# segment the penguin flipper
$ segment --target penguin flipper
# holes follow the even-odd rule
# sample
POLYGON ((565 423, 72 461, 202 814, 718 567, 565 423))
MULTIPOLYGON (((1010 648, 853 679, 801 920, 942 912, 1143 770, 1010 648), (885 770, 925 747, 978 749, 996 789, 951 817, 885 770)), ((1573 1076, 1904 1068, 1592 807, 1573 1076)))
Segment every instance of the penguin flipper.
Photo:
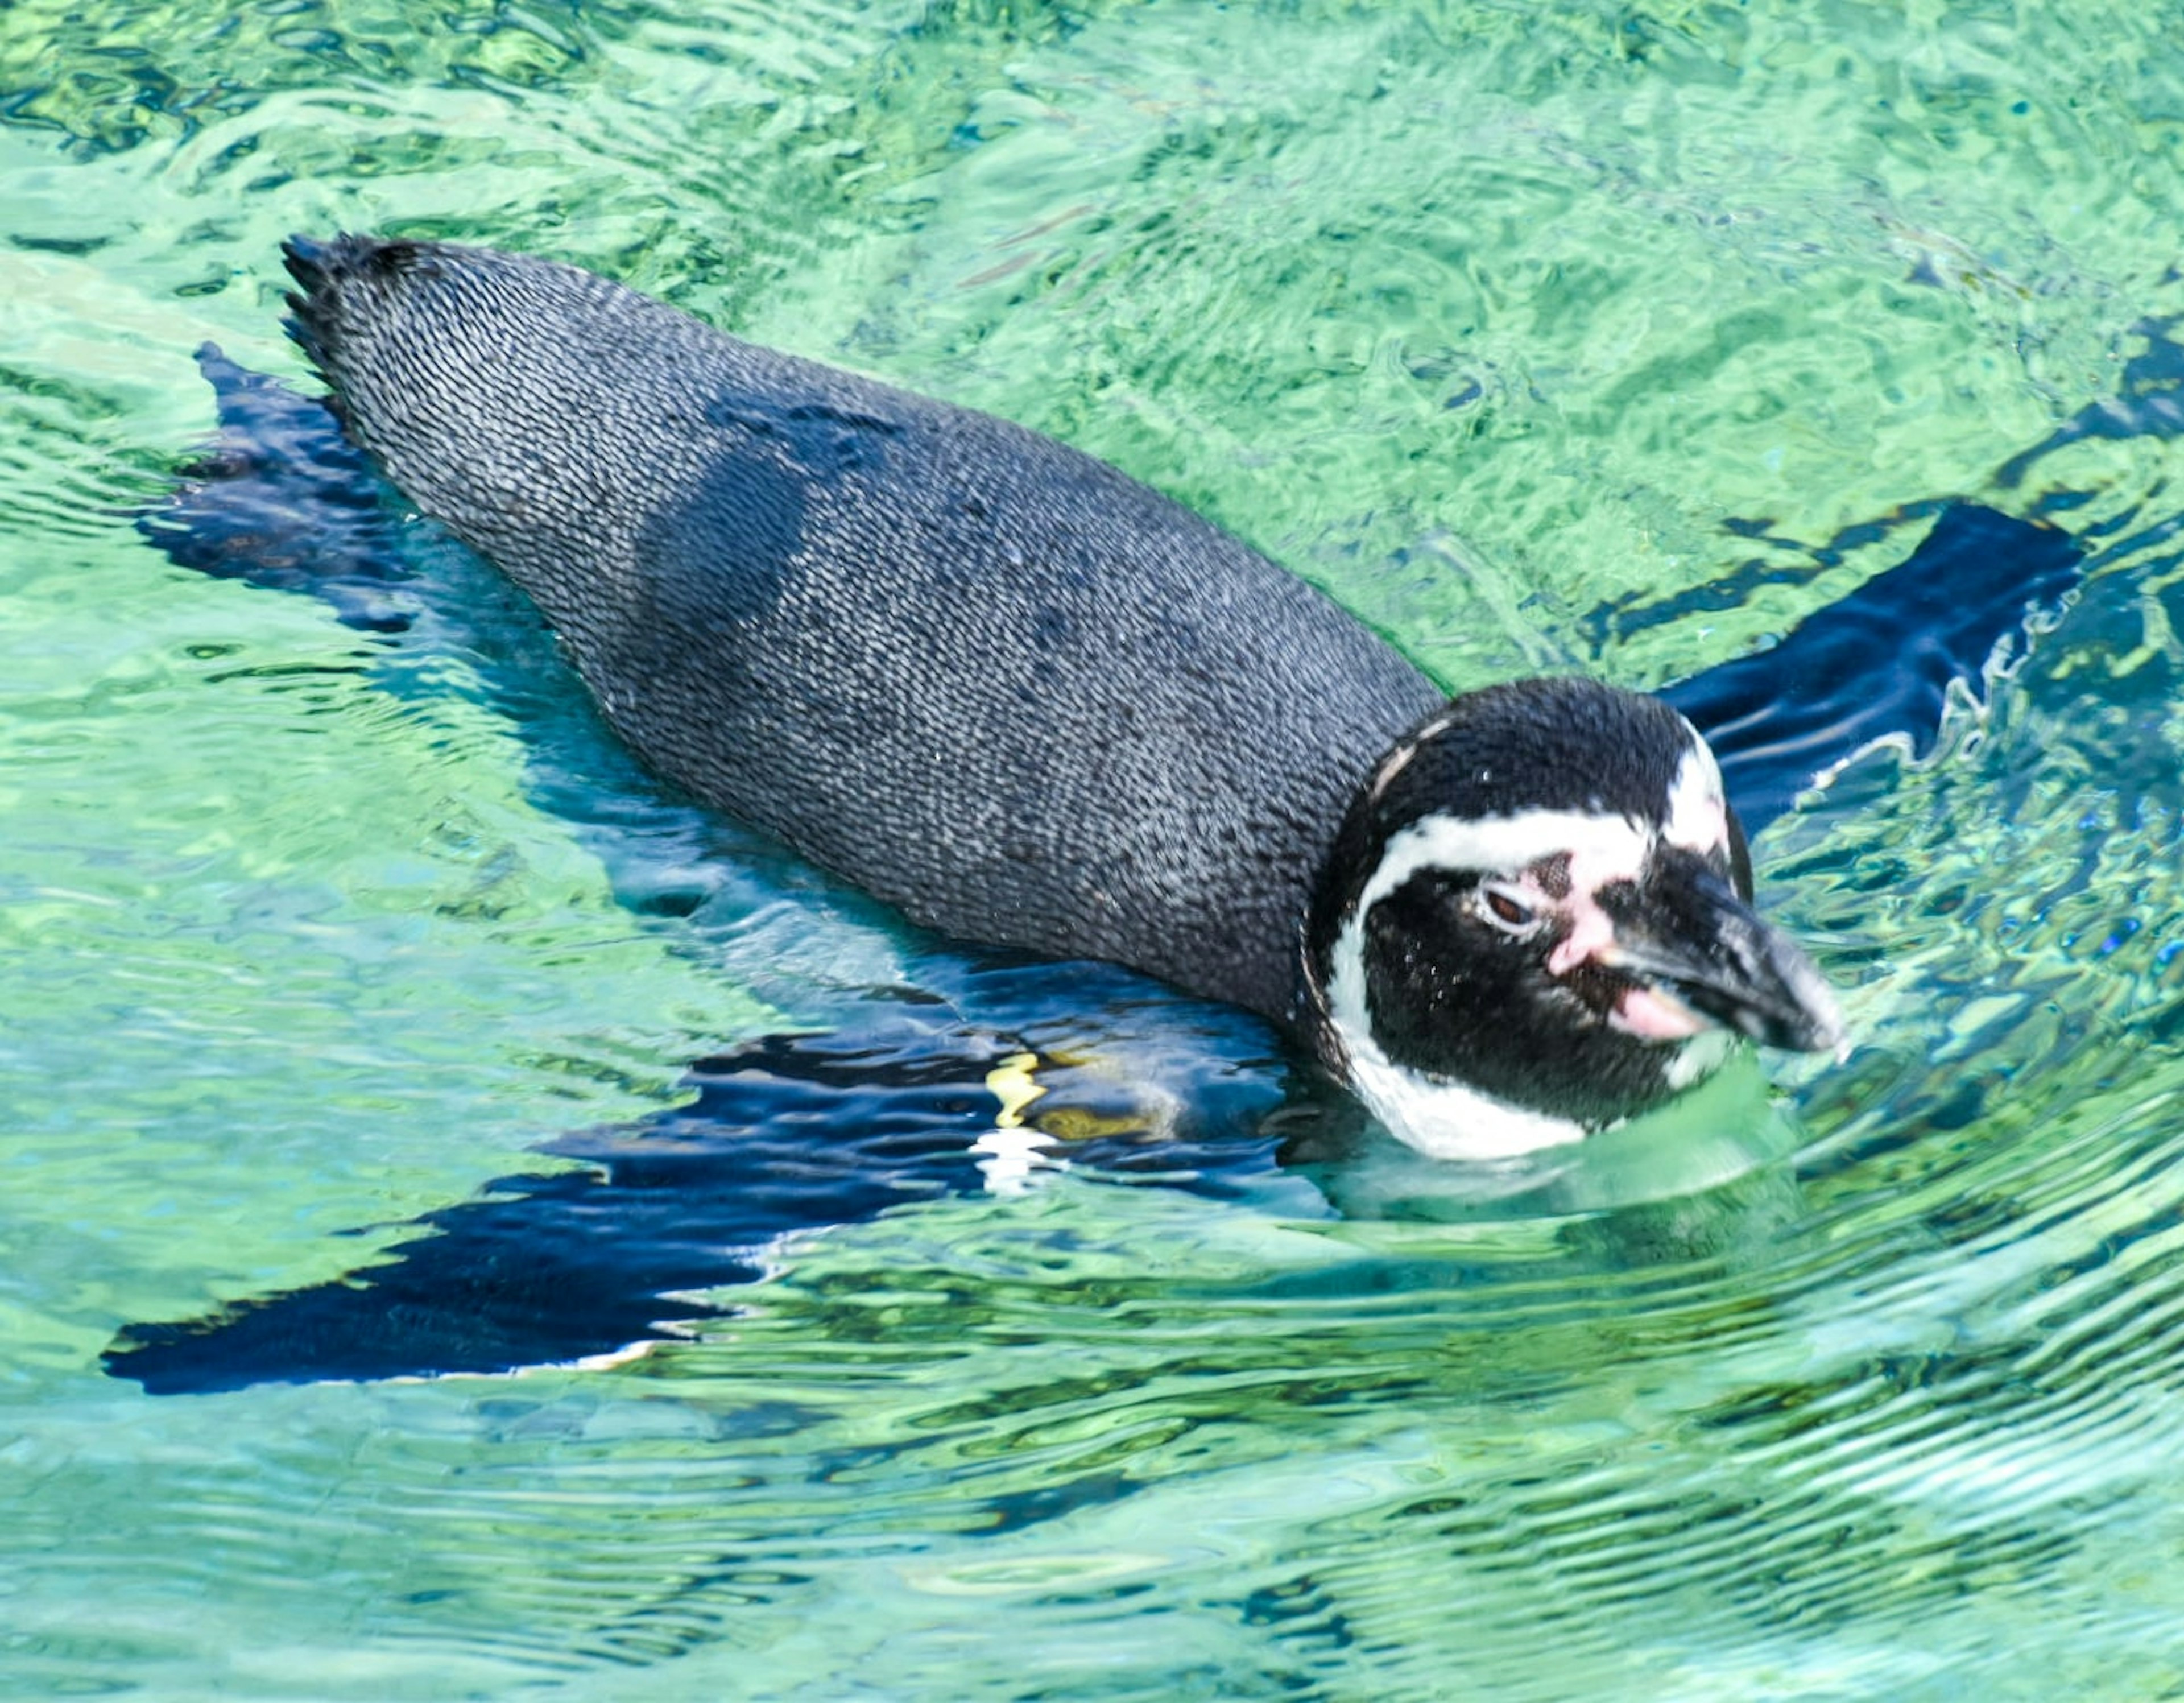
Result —
POLYGON ((342 623, 366 632, 398 633, 407 630, 420 611, 414 598, 401 588, 409 578, 384 487, 365 455, 350 444, 325 399, 302 395, 273 377, 247 370, 209 342, 195 352, 199 370, 214 393, 219 429, 214 440, 180 467, 174 490, 133 516, 138 533, 176 564, 196 572, 271 589, 313 592, 332 605, 342 623))
POLYGON ((330 1281, 234 1303, 194 1319, 127 1325, 102 1357, 104 1369, 156 1394, 208 1393, 270 1382, 359 1382, 406 1376, 505 1374, 527 1368, 618 1358, 735 1311, 733 1296, 708 1293, 760 1281, 781 1266, 784 1237, 868 1221, 893 1209, 967 1192, 1017 1187, 1023 1162, 987 1138, 1002 1127, 1028 1139, 1045 1163, 1064 1151, 1112 1182, 1178 1187, 1218 1199, 1248 1192, 1275 1166, 1275 1147, 1301 1125, 1295 1106, 1317 1110, 1320 1089, 1300 1076, 1288 1102, 1271 1099, 1267 1083, 1228 1080, 1212 1106, 1193 1106, 1174 1128, 1144 1129, 1094 1059, 1067 1065, 1033 1054, 1018 1038, 969 1025, 895 1020, 825 1033, 760 1037, 691 1068, 691 1103, 633 1124, 576 1132, 541 1148, 569 1167, 501 1177, 473 1198, 413 1220, 385 1259, 330 1281))
POLYGON ((1705 735, 1719 762, 1729 799, 1749 835, 1792 808, 1800 795, 1853 757, 1880 742, 1898 742, 1917 757, 1933 750, 1954 690, 1983 703, 1986 678, 2014 640, 2021 656, 2029 620, 2053 612, 2081 578, 2085 550, 2071 533, 1968 500, 1942 507, 1934 527, 1908 558, 1801 623, 1773 647, 1706 670, 1659 693, 1705 735))
POLYGON ((348 1382, 456 1374, 488 1375, 616 1355, 732 1310, 702 1293, 762 1279, 783 1236, 869 1220, 890 1208, 973 1187, 983 1180, 972 1144, 994 1119, 986 1078, 1010 1044, 979 1032, 915 1030, 766 1037, 693 1067, 694 1103, 635 1124, 571 1134, 543 1150, 574 1167, 501 1177, 473 1198, 413 1220, 387 1259, 320 1284, 241 1301, 193 1320, 128 1325, 103 1356, 104 1369, 157 1393, 204 1393, 270 1382, 348 1382))

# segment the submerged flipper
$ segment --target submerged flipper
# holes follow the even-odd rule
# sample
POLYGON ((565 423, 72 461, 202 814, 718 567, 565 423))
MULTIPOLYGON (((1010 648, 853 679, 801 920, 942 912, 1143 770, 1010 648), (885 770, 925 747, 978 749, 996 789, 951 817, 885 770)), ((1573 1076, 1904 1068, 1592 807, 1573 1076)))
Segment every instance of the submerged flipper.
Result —
POLYGON ((954 1024, 936 1027, 899 1020, 856 1032, 763 1038, 692 1068, 693 1102, 634 1125, 578 1132, 541 1148, 571 1168, 500 1178, 476 1198, 415 1220, 386 1260, 324 1284, 242 1301, 194 1321, 128 1326, 103 1358, 106 1370, 158 1393, 203 1393, 262 1384, 499 1372, 613 1356, 733 1309, 704 1292, 759 1280, 786 1235, 870 1220, 889 1209, 1022 1175, 1027 1137, 1112 1177, 1178 1181, 1218 1196, 1273 1168, 1273 1142, 1256 1134, 1268 1096, 1228 1094, 1190 1128, 1146 1127, 1095 1071, 1039 1058, 1010 1038, 954 1024))
POLYGON ((773 1037, 693 1067, 694 1103, 633 1125, 566 1136, 543 1149, 571 1169, 499 1178, 476 1198, 416 1220, 388 1260, 323 1285, 245 1301, 198 1321, 129 1326, 103 1357, 107 1370, 159 1393, 213 1392, 261 1382, 366 1380, 406 1375, 491 1373, 610 1354, 721 1310, 688 1293, 753 1281, 764 1273, 767 1246, 790 1231, 866 1220, 892 1206, 973 1187, 981 1180, 971 1145, 995 1117, 984 1080, 1000 1055, 1000 1042, 972 1033, 911 1030, 896 1036, 773 1037))
POLYGON ((1800 794, 1862 751, 1892 740, 1923 757, 1935 745, 1953 689, 1978 699, 1989 670, 2013 639, 2021 658, 2028 619, 2051 614, 2079 581, 2084 553, 2077 539, 2061 529, 1964 500, 1943 507, 1930 532, 1907 559, 1804 619, 1774 647, 1708 669, 1660 693, 1706 735, 1720 763, 1726 791, 1749 835, 1792 808, 1800 794))
POLYGON ((331 602, 343 623, 366 631, 399 633, 412 624, 417 604, 398 589, 413 577, 404 563, 383 484, 363 453, 350 444, 326 401, 301 395, 276 378, 244 369, 209 342, 195 352, 199 369, 214 393, 220 431, 213 443, 181 467, 175 491, 135 517, 138 530, 176 566, 271 589, 313 592, 331 602))

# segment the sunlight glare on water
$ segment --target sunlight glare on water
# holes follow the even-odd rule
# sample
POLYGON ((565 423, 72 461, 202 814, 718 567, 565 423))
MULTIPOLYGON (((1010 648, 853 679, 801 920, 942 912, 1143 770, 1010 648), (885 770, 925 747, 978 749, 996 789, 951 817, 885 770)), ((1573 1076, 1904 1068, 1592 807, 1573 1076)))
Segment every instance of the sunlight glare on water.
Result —
MULTIPOLYGON (((26 2, 0 14, 0 1101, 14 1184, 0 1209, 0 1695, 381 1699, 470 1696, 2151 1697, 2184 1689, 2184 878, 2176 453, 2184 292, 2184 15, 2175 6, 1018 3, 251 5, 26 2), (1960 495, 2069 528, 2090 565, 2077 600, 1922 764, 1880 752, 1759 841, 1763 902, 1814 947, 1852 1023, 1846 1062, 1764 1060, 1658 1127, 1498 1184, 1387 1150, 1311 1152, 1200 1188, 1084 1165, 793 1237, 688 1336, 622 1365, 155 1397, 99 1368, 117 1329, 336 1281, 492 1181, 592 1162, 538 1145, 671 1114, 689 1064, 773 1030, 847 1023, 877 987, 913 1012, 985 989, 1084 1106, 1273 1105, 1285 1078, 1252 1025, 1149 990, 994 980, 748 835, 663 798, 604 737, 538 634, 504 598, 486 637, 404 650, 337 624, 324 606, 176 570, 129 522, 212 424, 196 346, 298 377, 278 329, 281 237, 340 228, 499 243, 585 264, 749 336, 1021 421, 1115 461, 1319 582, 1451 687, 1573 667, 1652 687, 1765 643, 1906 555, 1940 500, 1960 495)), ((404 558, 493 605, 477 569, 410 528, 404 558)))

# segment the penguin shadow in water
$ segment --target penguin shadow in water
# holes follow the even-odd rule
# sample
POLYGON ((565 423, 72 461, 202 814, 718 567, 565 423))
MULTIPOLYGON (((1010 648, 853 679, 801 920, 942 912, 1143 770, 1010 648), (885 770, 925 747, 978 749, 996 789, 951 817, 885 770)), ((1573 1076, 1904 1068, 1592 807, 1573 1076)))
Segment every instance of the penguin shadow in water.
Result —
MULTIPOLYGON (((235 1302, 199 1319, 126 1326, 104 1358, 108 1370, 157 1393, 209 1392, 262 1383, 503 1371, 620 1355, 734 1310, 709 1293, 759 1280, 780 1262, 783 1239, 967 1189, 1022 1187, 1059 1161, 1113 1181, 1295 1203, 1310 1184, 1334 1210, 1445 1215, 1411 1197, 1407 1182, 1449 1167, 1404 1152, 1376 1174, 1356 1164, 1377 1142, 1354 1102, 1311 1071, 1290 1068, 1256 1019, 1184 1000, 1112 967, 950 953, 919 966, 945 994, 872 993, 859 1019, 823 1034, 766 1036, 692 1066, 688 1104, 627 1125, 567 1134, 540 1147, 560 1167, 496 1179, 476 1197, 415 1220, 381 1259, 333 1282, 235 1302), (1149 1107, 1143 1056, 1173 1089, 1149 1107)), ((1953 698, 1974 697, 2080 580, 2088 547, 2048 517, 2072 505, 2068 494, 2044 498, 2031 519, 1964 499, 1915 505, 1808 550, 1814 575, 1897 531, 1932 525, 1904 558, 1763 652, 1723 664, 1660 693, 1708 737, 1746 830, 1755 835, 1814 784, 1879 742, 1930 753, 1953 698)), ((397 656, 461 648, 482 659, 497 701, 549 740, 580 713, 512 591, 480 600, 475 578, 452 589, 416 572, 387 489, 322 404, 205 348, 198 360, 218 399, 220 436, 136 525, 172 562, 206 574, 316 595, 397 656)), ((1617 1259, 1686 1257, 1729 1218, 1767 1220, 1768 1184, 1727 1178, 1712 1209, 1675 1201, 1631 1202, 1584 1230, 1617 1259)), ((1612 605, 1591 618, 1603 637, 1737 603, 1784 570, 1757 566, 1719 584, 1658 602, 1612 605)), ((1563 1192, 1548 1184, 1457 1196, 1449 1216, 1614 1206, 1563 1192)), ((2138 428, 2168 435, 2174 374, 2149 367, 2138 428)), ((538 782, 543 803, 582 816, 584 787, 548 758, 538 782)), ((2090 419, 2008 464, 2011 485, 2049 448, 2113 428, 2090 419)), ((672 914, 694 907, 695 896, 633 893, 635 908, 672 914)))

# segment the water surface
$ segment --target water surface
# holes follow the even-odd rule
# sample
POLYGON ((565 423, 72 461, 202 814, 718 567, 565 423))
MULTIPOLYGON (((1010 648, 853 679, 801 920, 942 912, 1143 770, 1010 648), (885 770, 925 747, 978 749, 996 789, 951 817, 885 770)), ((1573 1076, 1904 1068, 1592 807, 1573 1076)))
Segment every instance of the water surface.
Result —
MULTIPOLYGON (((504 6, 35 4, 0 19, 0 1103, 13 1186, 0 1206, 0 1693, 208 1696, 2110 1696, 2184 1689, 2179 1483, 2184 899, 2171 321, 2184 311, 2184 16, 2174 7, 1090 5, 504 6), (280 235, 339 226, 507 243, 588 264, 744 332, 1050 430, 1156 484, 1318 580, 1452 686, 1566 666, 1652 686, 1763 643, 1903 556, 1947 497, 2068 525, 2092 563, 2077 603, 1924 764, 1877 756, 1761 840, 1763 894, 1841 987, 1858 1045, 1844 1065, 1784 1063, 1696 1112, 1680 1182, 1499 1214, 1387 1154, 1257 1170, 1226 1190, 1146 1186, 1080 1166, 1020 1192, 955 1192, 794 1242, 693 1337, 618 1367, 153 1398, 98 1369, 116 1328, 333 1280, 493 1179, 542 1170, 537 1144, 670 1111, 688 1063, 772 1031, 847 1021, 880 989, 975 1008, 984 971, 742 835, 665 799, 602 740, 534 634, 392 650, 312 602, 185 574, 146 548, 126 519, 211 422, 196 345, 296 375, 276 327, 280 235)), ((1097 978, 1040 984, 1044 1050, 1112 1064, 1123 1100, 1279 1097, 1282 1067, 1246 1022, 1097 978)))

